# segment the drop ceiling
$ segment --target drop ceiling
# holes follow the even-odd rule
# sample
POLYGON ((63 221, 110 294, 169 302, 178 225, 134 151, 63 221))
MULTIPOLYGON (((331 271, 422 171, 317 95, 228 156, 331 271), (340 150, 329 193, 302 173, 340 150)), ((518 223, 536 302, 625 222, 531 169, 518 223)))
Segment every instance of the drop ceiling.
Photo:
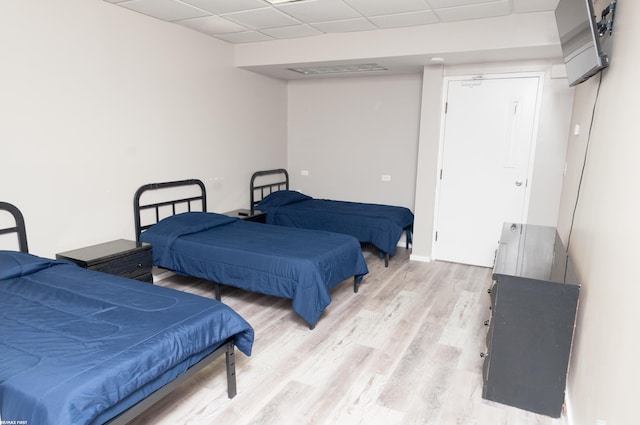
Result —
POLYGON ((305 0, 272 4, 264 0, 104 0, 117 5, 162 20, 185 26, 231 43, 249 43, 269 40, 313 36, 329 33, 360 31, 373 31, 391 28, 432 24, 542 11, 554 10, 559 0, 500 0, 496 1, 474 0, 305 0))
MULTIPOLYGON (((493 1, 479 0, 302 0, 270 4, 267 0, 103 0, 117 6, 155 18, 192 29, 240 47, 271 41, 293 39, 310 40, 342 34, 361 34, 366 37, 392 29, 430 27, 440 24, 467 22, 516 15, 553 11, 559 0, 497 0, 493 1)), ((330 62, 322 61, 310 63, 310 66, 348 64, 353 66, 353 60, 330 62)), ((301 63, 289 65, 299 67, 301 63)))

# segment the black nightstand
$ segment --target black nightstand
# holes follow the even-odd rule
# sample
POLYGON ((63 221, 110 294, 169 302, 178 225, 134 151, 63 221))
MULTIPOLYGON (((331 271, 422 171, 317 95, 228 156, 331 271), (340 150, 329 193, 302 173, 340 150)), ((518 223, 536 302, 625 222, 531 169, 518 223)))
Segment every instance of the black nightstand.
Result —
POLYGON ((242 219, 246 221, 250 221, 262 223, 266 223, 266 212, 261 211, 257 210, 253 210, 253 215, 249 209, 240 209, 222 213, 225 215, 242 219))
POLYGON ((56 254, 56 259, 66 260, 71 261, 85 268, 146 282, 153 283, 152 271, 152 253, 150 244, 122 239, 112 241, 56 254))

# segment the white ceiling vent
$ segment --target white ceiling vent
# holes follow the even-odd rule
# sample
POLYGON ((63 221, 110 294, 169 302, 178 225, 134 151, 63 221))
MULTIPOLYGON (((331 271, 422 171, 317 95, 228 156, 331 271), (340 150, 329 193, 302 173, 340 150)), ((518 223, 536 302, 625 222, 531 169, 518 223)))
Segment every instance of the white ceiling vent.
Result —
POLYGON ((289 70, 305 75, 331 74, 338 73, 366 72, 381 71, 386 71, 389 69, 376 63, 368 63, 366 64, 334 65, 335 66, 322 66, 302 67, 286 68, 289 70))

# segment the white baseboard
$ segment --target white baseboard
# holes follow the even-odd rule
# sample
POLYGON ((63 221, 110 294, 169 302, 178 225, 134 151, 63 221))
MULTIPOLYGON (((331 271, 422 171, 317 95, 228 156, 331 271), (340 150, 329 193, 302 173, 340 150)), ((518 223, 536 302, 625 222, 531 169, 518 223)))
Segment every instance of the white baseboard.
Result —
POLYGON ((430 262, 432 261, 431 257, 427 256, 422 256, 411 254, 409 259, 412 261, 425 262, 430 262))
POLYGON ((563 412, 562 417, 564 425, 573 425, 573 421, 571 418, 571 403, 570 399, 569 388, 565 388, 565 409, 563 412))

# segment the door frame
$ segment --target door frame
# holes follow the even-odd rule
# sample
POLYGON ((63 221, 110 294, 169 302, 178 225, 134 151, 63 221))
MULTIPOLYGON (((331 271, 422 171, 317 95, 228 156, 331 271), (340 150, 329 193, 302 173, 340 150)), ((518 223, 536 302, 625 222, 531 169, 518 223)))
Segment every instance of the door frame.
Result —
POLYGON ((433 260, 438 260, 437 243, 437 233, 439 221, 440 194, 441 188, 441 180, 439 176, 443 166, 443 158, 446 124, 446 109, 449 91, 448 92, 449 83, 453 81, 478 81, 501 79, 538 78, 538 83, 532 136, 528 161, 523 217, 522 219, 523 223, 527 222, 528 216, 535 157, 540 119, 545 72, 515 72, 513 73, 471 74, 452 76, 445 76, 443 79, 443 86, 441 102, 440 129, 439 133, 438 152, 436 175, 436 182, 432 236, 431 255, 433 260))

